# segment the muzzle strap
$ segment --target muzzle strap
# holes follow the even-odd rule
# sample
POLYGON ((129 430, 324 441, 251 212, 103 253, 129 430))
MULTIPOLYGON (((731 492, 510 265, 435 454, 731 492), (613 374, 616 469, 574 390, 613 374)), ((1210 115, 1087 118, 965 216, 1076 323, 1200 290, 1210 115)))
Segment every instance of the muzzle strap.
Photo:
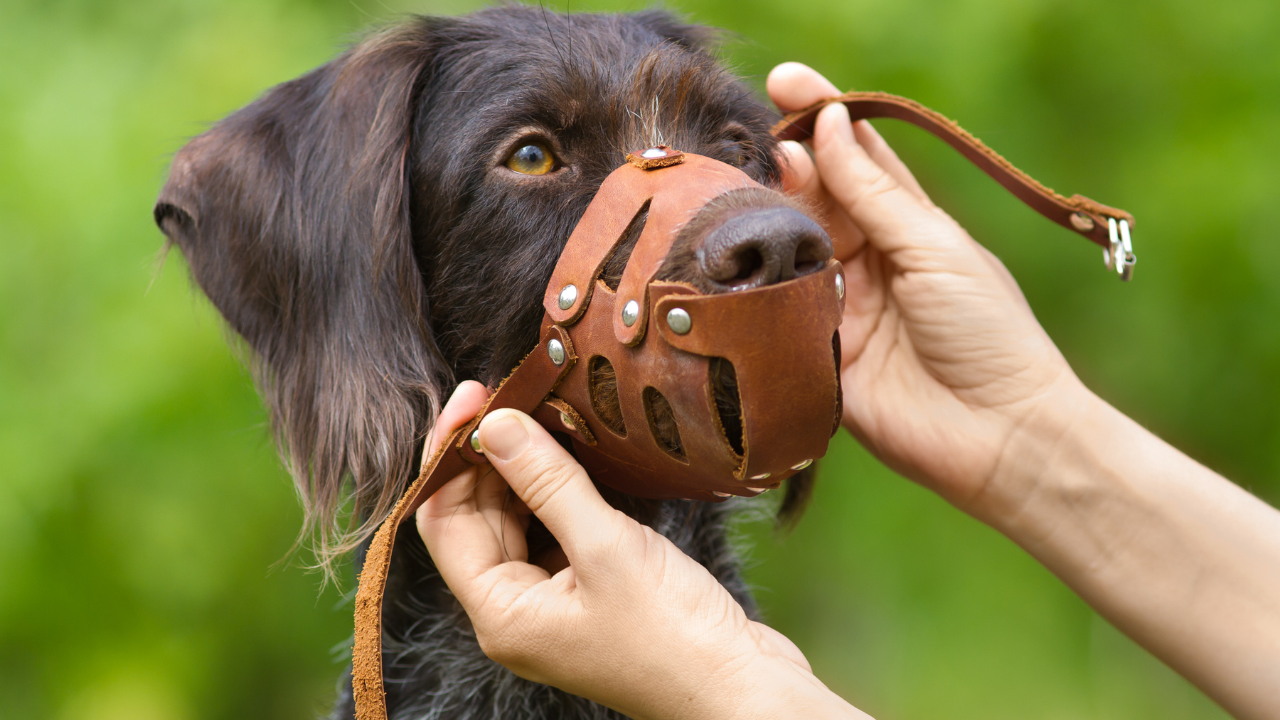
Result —
MULTIPOLYGON (((822 100, 804 109, 788 114, 773 127, 772 132, 779 140, 805 140, 812 137, 817 114, 828 105, 839 102, 845 105, 853 121, 877 118, 893 118, 914 124, 943 140, 1026 204, 1051 221, 1092 241, 1111 253, 1115 253, 1117 223, 1127 223, 1127 229, 1135 225, 1134 216, 1123 210, 1107 206, 1080 195, 1064 197, 1023 172, 950 119, 911 99, 880 92, 852 92, 822 100)), ((1130 250, 1126 259, 1131 269, 1134 259, 1130 250)), ((1120 273, 1127 280, 1127 274, 1120 273)))
POLYGON ((469 468, 484 461, 484 456, 471 446, 471 437, 482 419, 495 409, 512 408, 533 414, 577 361, 569 336, 563 327, 545 322, 540 343, 500 385, 474 420, 456 431, 429 456, 424 454, 419 476, 409 487, 373 537, 358 579, 359 585, 355 601, 355 629, 352 658, 353 693, 357 720, 386 720, 387 714, 382 663, 382 602, 397 530, 441 486, 469 468))

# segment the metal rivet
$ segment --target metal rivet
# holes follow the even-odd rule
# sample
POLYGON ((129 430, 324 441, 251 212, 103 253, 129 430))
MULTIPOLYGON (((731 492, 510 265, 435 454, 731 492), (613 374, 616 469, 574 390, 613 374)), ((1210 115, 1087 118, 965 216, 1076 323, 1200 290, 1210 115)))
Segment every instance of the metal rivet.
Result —
POLYGON ((712 491, 712 494, 718 497, 726 498, 731 497, 731 493, 716 491, 712 491))
POLYGON ((648 149, 641 153, 641 157, 648 159, 650 159, 666 157, 667 153, 665 150, 657 147, 648 149))
POLYGON ((624 306, 621 312, 621 317, 625 326, 630 327, 634 325, 638 318, 639 310, 639 303, 635 300, 629 300, 624 306))
POLYGON ((560 414, 560 421, 567 429, 572 430, 576 430, 576 426, 572 418, 562 411, 560 414))
POLYGON ((473 431, 470 437, 470 444, 474 451, 479 452, 483 452, 480 442, 479 432, 478 428, 473 431))
POLYGON ((692 321, 690 315, 683 308, 674 308, 667 313, 667 322, 671 330, 677 334, 682 335, 687 334, 691 329, 692 321))
POLYGON ((558 305, 561 310, 567 310, 573 306, 577 299, 578 293, 576 286, 572 284, 568 284, 560 292, 558 298, 558 305))
POLYGON ((552 362, 557 366, 561 365, 565 362, 566 356, 565 349, 562 343, 556 339, 552 339, 548 342, 547 349, 548 355, 552 362))
POLYGON ((1091 232, 1095 226, 1094 220, 1083 212, 1077 212, 1071 215, 1070 220, 1072 225, 1077 231, 1084 232, 1091 232))
POLYGON ((749 479, 753 480, 763 480, 769 478, 772 473, 766 472, 755 476, 753 476, 749 479))
POLYGON ((843 300, 845 296, 845 281, 841 273, 837 273, 835 277, 835 283, 837 292, 839 299, 843 300))
POLYGON ((792 466, 792 470, 799 471, 807 468, 813 463, 813 459, 807 459, 797 464, 792 466))
POLYGON ((754 492, 758 494, 762 494, 769 491, 770 488, 766 487, 748 487, 747 490, 754 492))

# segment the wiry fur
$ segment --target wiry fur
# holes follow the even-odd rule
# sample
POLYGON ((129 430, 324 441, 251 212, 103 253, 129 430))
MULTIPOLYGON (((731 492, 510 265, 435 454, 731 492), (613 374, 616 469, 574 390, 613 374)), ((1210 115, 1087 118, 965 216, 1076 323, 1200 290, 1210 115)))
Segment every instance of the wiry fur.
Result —
MULTIPOLYGON (((181 149, 155 208, 155 220, 188 260, 193 277, 253 352, 256 375, 283 453, 306 510, 307 528, 321 566, 365 542, 408 483, 439 407, 458 381, 471 378, 493 385, 536 344, 543 290, 566 239, 604 178, 622 162, 626 152, 649 145, 658 132, 667 144, 737 165, 764 184, 776 186, 780 173, 768 129, 774 117, 713 57, 708 30, 679 23, 665 13, 565 16, 516 5, 458 18, 414 18, 365 40, 332 62, 273 89, 181 149), (503 159, 523 140, 537 137, 553 149, 563 167, 544 177, 519 176, 503 168, 503 159)), ((384 601, 384 659, 389 706, 392 718, 614 718, 616 713, 553 689, 521 680, 483 656, 461 610, 436 572, 415 532, 399 534, 384 601)), ((751 611, 752 606, 727 540, 727 507, 681 501, 644 501, 601 488, 609 502, 662 532, 709 569, 751 611)), ((796 507, 810 481, 807 474, 789 483, 787 506, 796 507)), ((536 521, 529 536, 531 554, 554 543, 536 521)), ((351 718, 350 682, 344 682, 334 718, 351 718)))

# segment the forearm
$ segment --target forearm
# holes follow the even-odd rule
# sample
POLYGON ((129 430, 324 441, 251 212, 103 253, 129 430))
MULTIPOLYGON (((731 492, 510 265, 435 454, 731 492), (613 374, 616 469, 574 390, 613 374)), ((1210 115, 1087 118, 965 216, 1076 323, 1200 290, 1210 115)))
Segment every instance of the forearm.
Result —
POLYGON ((1117 627, 1206 692, 1239 718, 1280 718, 1280 512, 1183 455, 1087 391, 1071 395, 1069 412, 1054 411, 1059 420, 1032 416, 1005 454, 1012 458, 993 480, 980 516, 1030 552, 1117 627))

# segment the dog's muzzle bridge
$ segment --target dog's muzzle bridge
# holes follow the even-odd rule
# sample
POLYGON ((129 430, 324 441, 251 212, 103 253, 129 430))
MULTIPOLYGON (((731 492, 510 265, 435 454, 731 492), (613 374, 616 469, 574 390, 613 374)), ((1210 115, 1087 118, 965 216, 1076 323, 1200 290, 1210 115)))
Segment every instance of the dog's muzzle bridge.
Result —
MULTIPOLYGON (((356 600, 352 675, 357 719, 386 720, 381 658, 381 603, 397 527, 443 484, 471 466, 485 462, 476 434, 480 420, 495 409, 514 408, 528 413, 548 430, 569 435, 579 461, 594 479, 623 492, 650 498, 683 498, 713 501, 772 488, 824 455, 842 415, 838 333, 846 291, 840 262, 833 260, 798 278, 747 290, 705 294, 686 284, 655 279, 683 223, 724 193, 761 186, 736 167, 662 146, 635 152, 604 181, 565 246, 543 296, 544 315, 539 344, 495 390, 478 416, 423 459, 421 471, 374 537, 367 552, 356 600), (647 204, 649 214, 615 291, 599 277, 615 246, 647 204), (718 409, 712 374, 725 362, 735 371, 741 429, 727 430, 718 409), (591 365, 603 361, 611 365, 617 393, 609 397, 622 423, 606 421, 599 412, 601 388, 591 365), (656 406, 674 421, 675 429, 655 427, 656 406)), ((809 138, 818 110, 833 102, 844 102, 854 120, 887 116, 914 123, 943 139, 1042 215, 1104 247, 1108 266, 1128 281, 1135 261, 1130 238, 1133 216, 1077 195, 1066 199, 1026 175, 946 118, 910 100, 880 93, 847 93, 788 116, 772 130, 782 141, 809 138)))

